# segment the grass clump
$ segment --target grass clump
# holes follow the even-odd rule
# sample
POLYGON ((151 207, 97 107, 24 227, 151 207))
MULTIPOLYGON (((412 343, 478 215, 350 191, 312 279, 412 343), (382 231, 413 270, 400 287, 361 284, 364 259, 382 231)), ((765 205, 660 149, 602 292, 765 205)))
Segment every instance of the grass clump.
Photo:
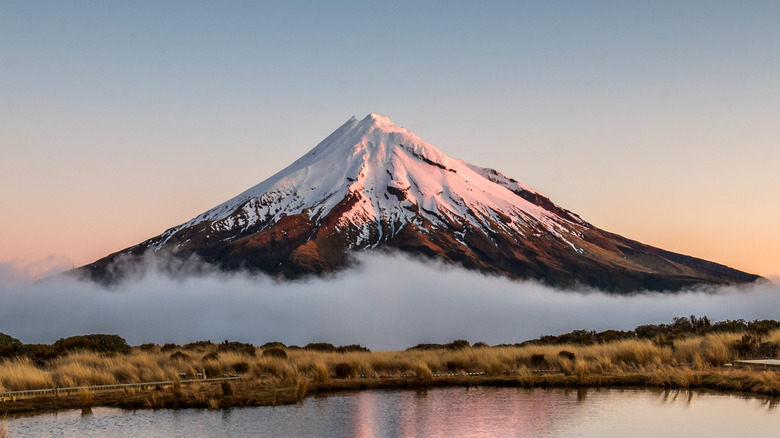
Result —
MULTIPOLYGON (((3 358, 0 364, 0 390, 10 391, 123 383, 177 381, 181 378, 220 377, 226 374, 243 376, 242 383, 234 383, 235 399, 239 398, 241 387, 248 385, 278 394, 285 391, 296 396, 327 387, 353 388, 402 382, 406 385, 427 385, 450 378, 449 384, 471 384, 479 379, 510 382, 530 386, 544 384, 595 385, 611 381, 674 388, 713 387, 780 395, 780 373, 747 371, 723 367, 736 359, 779 356, 780 331, 769 321, 711 323, 703 318, 683 318, 665 326, 639 326, 630 336, 618 331, 597 332, 582 331, 525 343, 499 346, 471 345, 463 339, 446 344, 422 344, 403 351, 371 351, 356 344, 338 347, 327 343, 312 343, 303 348, 288 347, 280 343, 267 343, 259 349, 252 345, 238 342, 213 343, 205 340, 181 346, 146 344, 132 348, 127 353, 74 347, 114 338, 85 336, 57 344, 67 353, 46 357, 40 351, 55 351, 51 346, 22 344, 9 337, 0 337, 0 342, 32 353, 3 358), (722 327, 736 327, 739 331, 727 332, 722 327), (562 339, 570 339, 571 343, 558 343, 562 339)), ((189 393, 189 387, 161 391, 156 398, 135 394, 135 390, 126 392, 127 397, 144 397, 144 406, 170 406, 175 395, 176 403, 194 402, 205 408, 215 393, 189 393)), ((226 400, 223 394, 217 396, 217 406, 226 400)))

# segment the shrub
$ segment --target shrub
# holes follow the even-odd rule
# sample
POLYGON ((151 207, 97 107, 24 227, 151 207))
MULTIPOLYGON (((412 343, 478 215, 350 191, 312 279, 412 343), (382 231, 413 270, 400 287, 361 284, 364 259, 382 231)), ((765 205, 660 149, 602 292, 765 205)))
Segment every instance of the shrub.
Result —
POLYGON ((207 341, 198 341, 190 343, 184 345, 183 348, 191 350, 194 349, 202 350, 215 344, 209 340, 205 340, 207 341))
POLYGON ((333 344, 321 342, 322 343, 310 343, 305 346, 304 349, 309 350, 323 352, 333 352, 337 349, 333 344))
POLYGON ((275 347, 267 349, 262 352, 263 357, 264 356, 281 358, 282 359, 287 359, 288 356, 285 350, 281 348, 275 347))
POLYGON ((139 346, 138 347, 140 350, 149 352, 150 351, 156 351, 159 347, 157 344, 153 343, 146 343, 139 346))
POLYGON ((357 374, 354 366, 349 363, 344 362, 334 365, 334 372, 336 377, 342 379, 348 378, 353 376, 357 374))
POLYGON ((466 340, 459 339, 447 344, 446 343, 446 348, 454 350, 459 350, 461 349, 470 348, 470 343, 466 340))
POLYGON ((370 352, 370 349, 369 349, 358 344, 351 344, 353 345, 340 346, 335 349, 335 352, 339 353, 360 352, 370 352))
POLYGON ((218 352, 212 352, 203 356, 202 359, 204 361, 214 360, 218 360, 219 354, 218 352))
POLYGON ((206 376, 204 378, 208 377, 209 378, 214 378, 222 376, 222 367, 220 363, 216 361, 208 361, 204 363, 203 367, 206 372, 206 376))
POLYGON ((160 351, 163 352, 173 351, 178 349, 180 347, 176 344, 172 343, 167 343, 162 346, 160 351))
POLYGON ((19 340, 12 337, 4 333, 0 332, 0 357, 10 357, 18 355, 22 349, 23 345, 19 340))
POLYGON ((59 353, 66 353, 69 351, 84 350, 102 353, 119 353, 126 354, 132 351, 125 339, 117 335, 97 334, 89 334, 91 335, 74 336, 60 339, 52 345, 52 349, 59 353))
POLYGON ((558 354, 559 357, 568 359, 573 361, 575 359, 575 355, 573 352, 566 350, 561 350, 558 354))
POLYGON ((262 349, 277 348, 286 348, 285 344, 281 342, 273 341, 275 342, 268 342, 259 347, 262 349))
POLYGON ((232 365, 232 368, 234 372, 243 374, 244 373, 248 372, 250 366, 248 362, 242 361, 241 362, 237 362, 232 365))
POLYGON ((21 341, 8 335, 4 333, 0 332, 0 347, 4 347, 13 345, 20 346, 22 345, 21 341))
POLYGON ((170 359, 175 361, 178 360, 184 360, 189 359, 189 355, 180 351, 176 351, 169 356, 170 359))
POLYGON ((530 362, 533 367, 537 368, 542 367, 546 365, 545 355, 543 354, 532 354, 530 358, 530 362))
POLYGON ((406 352, 407 351, 421 350, 423 351, 441 349, 445 347, 445 346, 441 344, 429 343, 422 343, 416 345, 412 347, 407 348, 406 352))
POLYGON ((256 349, 254 345, 246 343, 236 342, 230 342, 226 340, 217 347, 217 351, 231 351, 247 355, 252 357, 256 356, 256 349))

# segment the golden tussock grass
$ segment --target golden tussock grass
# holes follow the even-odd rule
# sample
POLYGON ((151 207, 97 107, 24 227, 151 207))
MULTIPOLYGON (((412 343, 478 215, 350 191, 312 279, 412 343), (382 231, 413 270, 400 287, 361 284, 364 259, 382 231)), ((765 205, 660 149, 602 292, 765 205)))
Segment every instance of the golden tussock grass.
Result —
POLYGON ((6 390, 13 391, 53 388, 54 384, 51 374, 37 367, 28 358, 20 358, 22 359, 6 360, 0 363, 0 382, 6 390))
POLYGON ((91 407, 93 403, 93 393, 89 390, 84 390, 80 391, 81 406, 84 407, 91 407))
MULTIPOLYGON (((475 375, 500 378, 516 378, 533 384, 540 372, 557 371, 582 383, 600 381, 601 376, 625 376, 643 374, 651 385, 685 388, 698 385, 705 374, 737 358, 735 347, 742 335, 717 333, 674 340, 673 344, 658 345, 648 340, 634 339, 587 345, 538 345, 372 352, 356 351, 344 353, 286 349, 286 357, 264 354, 259 348, 254 357, 250 351, 220 351, 217 343, 193 349, 182 348, 170 350, 133 348, 129 354, 108 355, 86 352, 75 352, 38 364, 24 358, 8 359, 0 362, 0 388, 7 391, 61 387, 144 382, 175 381, 180 378, 193 379, 205 370, 207 377, 220 377, 224 375, 242 375, 246 381, 264 388, 284 387, 297 392, 306 392, 309 385, 332 383, 334 379, 370 379, 412 377, 427 381, 437 378, 475 375)), ((757 377, 755 372, 749 386, 765 392, 780 391, 778 373, 768 372, 757 377)), ((780 330, 765 335, 764 342, 780 342, 780 330)))

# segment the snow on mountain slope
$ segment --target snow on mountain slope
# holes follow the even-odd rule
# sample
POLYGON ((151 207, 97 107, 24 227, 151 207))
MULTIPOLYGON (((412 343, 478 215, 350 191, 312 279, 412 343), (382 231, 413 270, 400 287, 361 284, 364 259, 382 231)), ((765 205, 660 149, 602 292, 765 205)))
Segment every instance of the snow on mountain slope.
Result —
POLYGON ((308 153, 288 167, 265 181, 180 226, 167 231, 156 248, 161 248, 177 231, 204 222, 211 222, 210 231, 223 231, 236 228, 245 230, 254 225, 274 223, 283 217, 304 213, 314 221, 325 216, 338 204, 350 195, 360 199, 343 215, 339 224, 363 227, 365 232, 351 246, 360 247, 368 242, 368 226, 376 226, 383 221, 393 225, 392 234, 409 223, 418 224, 423 218, 435 225, 446 226, 444 221, 465 222, 484 231, 492 227, 486 218, 506 229, 519 229, 518 224, 543 229, 565 240, 565 234, 577 233, 577 226, 584 223, 578 218, 560 216, 528 201, 515 192, 521 191, 536 194, 533 190, 491 169, 485 169, 452 159, 408 130, 394 125, 387 117, 372 113, 359 121, 353 117, 308 153))
POLYGON ((617 292, 639 290, 676 290, 696 283, 719 284, 754 281, 759 277, 710 262, 654 248, 599 229, 557 205, 542 194, 492 169, 477 166, 449 157, 407 129, 395 125, 385 116, 370 114, 361 120, 350 119, 299 160, 256 186, 186 222, 140 244, 111 255, 80 269, 92 278, 110 282, 116 261, 156 253, 182 258, 194 256, 225 270, 246 269, 290 277, 331 272, 352 264, 352 254, 377 248, 427 256, 481 271, 517 278, 533 279, 557 286, 587 285, 617 292))

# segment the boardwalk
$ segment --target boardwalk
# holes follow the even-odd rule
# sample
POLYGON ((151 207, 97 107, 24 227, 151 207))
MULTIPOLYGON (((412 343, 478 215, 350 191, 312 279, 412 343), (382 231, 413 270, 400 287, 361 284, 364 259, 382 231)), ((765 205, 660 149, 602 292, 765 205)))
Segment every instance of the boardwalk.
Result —
POLYGON ((82 391, 101 392, 122 390, 126 388, 137 388, 141 389, 158 388, 172 386, 178 382, 183 385, 199 383, 207 383, 228 381, 241 380, 240 376, 233 376, 229 377, 170 381, 149 382, 122 384, 89 386, 58 388, 40 389, 20 391, 0 392, 0 403, 7 402, 12 402, 17 400, 37 397, 54 395, 55 397, 68 395, 82 391))
POLYGON ((743 368, 755 368, 771 370, 780 370, 780 360, 776 359, 762 359, 758 360, 737 360, 733 362, 733 366, 743 368))

